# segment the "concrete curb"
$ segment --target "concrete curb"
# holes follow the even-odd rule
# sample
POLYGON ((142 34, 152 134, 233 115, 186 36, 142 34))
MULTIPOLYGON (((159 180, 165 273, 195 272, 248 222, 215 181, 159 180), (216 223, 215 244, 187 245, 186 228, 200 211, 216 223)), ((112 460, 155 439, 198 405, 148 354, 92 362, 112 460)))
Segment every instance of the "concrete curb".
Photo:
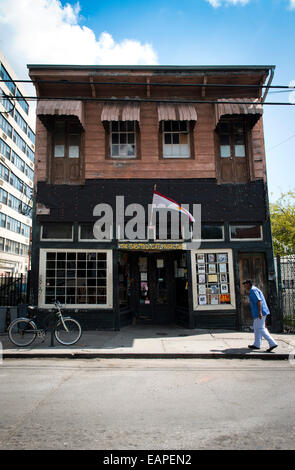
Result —
POLYGON ((97 358, 110 359, 245 359, 276 360, 289 360, 289 354, 279 353, 251 353, 247 354, 237 353, 109 353, 72 351, 74 352, 3 352, 3 359, 27 359, 40 358, 38 359, 46 358, 79 359, 93 359, 97 358))

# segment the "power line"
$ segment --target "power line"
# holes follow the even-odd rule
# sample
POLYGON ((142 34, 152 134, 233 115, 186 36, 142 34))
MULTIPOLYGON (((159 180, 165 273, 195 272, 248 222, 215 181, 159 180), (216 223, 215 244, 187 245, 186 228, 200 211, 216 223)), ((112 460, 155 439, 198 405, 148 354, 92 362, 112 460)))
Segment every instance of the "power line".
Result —
POLYGON ((277 144, 269 149, 266 150, 266 152, 268 152, 287 142, 293 138, 295 137, 295 134, 292 135, 283 141, 277 144))
POLYGON ((127 97, 123 98, 118 97, 114 98, 104 97, 59 97, 51 97, 53 96, 46 97, 26 96, 18 97, 12 95, 8 97, 12 100, 20 100, 24 99, 32 101, 51 100, 72 101, 113 102, 149 102, 162 103, 167 104, 171 103, 188 104, 231 104, 265 106, 263 105, 286 106, 294 106, 295 103, 285 102, 280 102, 240 101, 233 101, 226 98, 223 101, 222 99, 216 100, 197 100, 187 99, 189 100, 171 99, 167 100, 163 99, 141 98, 131 98, 127 97))
POLYGON ((291 87, 288 85, 275 85, 235 84, 222 84, 214 83, 216 84, 202 83, 170 83, 148 82, 98 82, 89 80, 77 81, 64 79, 60 80, 24 80, 0 79, 0 82, 11 83, 49 84, 70 85, 86 84, 87 85, 103 85, 136 86, 145 86, 188 87, 204 87, 208 88, 213 87, 245 88, 256 88, 264 89, 262 88, 273 89, 288 89, 290 90, 295 89, 295 86, 291 87))

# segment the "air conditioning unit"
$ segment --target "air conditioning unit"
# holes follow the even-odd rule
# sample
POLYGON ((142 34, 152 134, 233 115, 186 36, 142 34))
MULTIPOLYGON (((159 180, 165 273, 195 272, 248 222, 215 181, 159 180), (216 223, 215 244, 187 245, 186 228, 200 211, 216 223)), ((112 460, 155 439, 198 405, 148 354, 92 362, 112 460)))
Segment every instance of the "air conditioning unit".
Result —
POLYGON ((32 167, 33 169, 33 165, 34 166, 32 162, 30 162, 31 169, 32 167))
POLYGON ((4 162, 5 162, 5 157, 1 155, 0 156, 0 160, 4 162))
POLYGON ((33 182, 31 181, 29 181, 29 186, 32 187, 33 187, 33 182))
POLYGON ((2 137, 5 141, 7 139, 7 135, 3 132, 2 133, 2 137))
POLYGON ((35 149, 35 148, 34 144, 31 144, 31 147, 34 151, 35 149))

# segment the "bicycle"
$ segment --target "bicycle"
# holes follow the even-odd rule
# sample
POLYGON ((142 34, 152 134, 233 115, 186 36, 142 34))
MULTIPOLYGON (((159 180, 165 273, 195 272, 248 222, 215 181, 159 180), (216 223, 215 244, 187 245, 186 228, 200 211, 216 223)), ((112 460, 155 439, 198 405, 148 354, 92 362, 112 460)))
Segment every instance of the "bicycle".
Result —
POLYGON ((55 305, 56 311, 48 313, 43 320, 44 325, 40 326, 40 316, 34 315, 35 310, 38 314, 38 307, 29 306, 28 309, 31 311, 28 318, 22 317, 12 321, 8 328, 8 336, 10 340, 14 345, 22 347, 28 346, 33 343, 37 336, 44 341, 47 331, 53 329, 56 340, 61 344, 68 346, 72 345, 78 342, 82 334, 82 330, 78 321, 70 317, 64 317, 61 308, 62 308, 61 304, 58 300, 54 299, 52 303, 55 305))

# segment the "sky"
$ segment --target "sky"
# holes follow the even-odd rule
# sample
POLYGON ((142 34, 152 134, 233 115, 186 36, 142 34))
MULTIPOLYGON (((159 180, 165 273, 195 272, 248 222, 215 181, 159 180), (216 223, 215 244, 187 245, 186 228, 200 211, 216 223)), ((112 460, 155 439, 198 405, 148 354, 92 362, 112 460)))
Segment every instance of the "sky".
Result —
MULTIPOLYGON (((150 65, 275 65, 276 69, 272 85, 295 86, 295 55, 294 50, 295 28, 295 0, 184 0, 180 2, 175 0, 82 0, 77 1, 41 0, 0 0, 0 49, 15 71, 19 79, 28 79, 27 64, 150 65)), ((282 193, 295 188, 295 106, 266 105, 264 109, 264 125, 269 195, 272 202, 282 193)), ((295 103, 295 92, 270 90, 267 102, 295 103)))

